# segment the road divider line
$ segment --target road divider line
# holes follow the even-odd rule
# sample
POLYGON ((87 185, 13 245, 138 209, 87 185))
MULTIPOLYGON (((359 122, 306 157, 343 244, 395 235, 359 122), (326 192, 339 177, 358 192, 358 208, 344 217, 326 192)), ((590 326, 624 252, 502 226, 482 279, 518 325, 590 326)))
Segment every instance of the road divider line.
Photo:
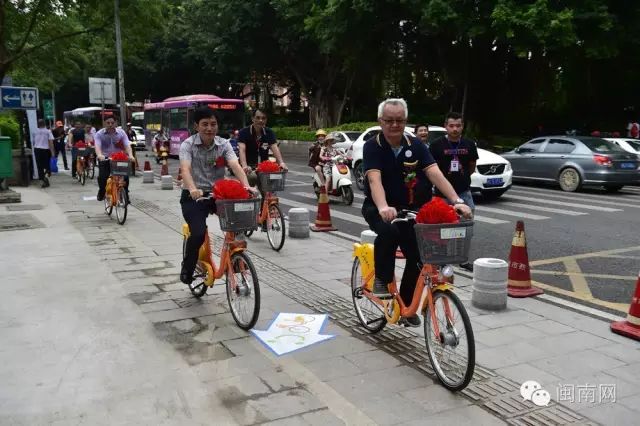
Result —
POLYGON ((576 255, 559 257, 555 258, 545 259, 530 261, 530 266, 535 266, 544 265, 563 262, 564 260, 571 259, 582 259, 594 257, 599 257, 603 255, 613 254, 617 254, 640 250, 640 246, 633 246, 631 247, 623 248, 607 250, 576 255))
MULTIPOLYGON (((564 295, 570 297, 588 302, 597 305, 601 306, 626 314, 629 308, 629 304, 610 302, 594 298, 588 299, 581 298, 578 294, 564 289, 532 280, 532 285, 540 288, 548 292, 564 295)), ((545 295, 540 295, 535 297, 541 297, 545 295)))
POLYGON ((637 279, 637 276, 627 276, 615 275, 601 274, 585 273, 574 271, 555 271, 535 269, 531 269, 531 273, 539 274, 544 275, 563 276, 572 277, 579 276, 589 278, 599 278, 616 280, 629 281, 633 281, 637 279))
MULTIPOLYGON (((582 198, 574 197, 570 197, 564 196, 560 194, 548 194, 540 192, 535 192, 550 198, 558 198, 558 199, 585 202, 592 203, 614 205, 624 207, 635 208, 640 209, 640 199, 638 202, 639 204, 622 203, 620 199, 613 196, 608 199, 603 199, 587 196, 582 198)), ((509 193, 515 192, 516 194, 531 195, 531 191, 515 190, 511 190, 509 193)), ((631 201, 628 199, 621 199, 624 201, 631 201)))
POLYGON ((513 202, 500 202, 495 205, 501 206, 503 205, 511 207, 518 207, 533 210, 554 213, 571 216, 588 215, 589 213, 570 210, 558 209, 547 207, 521 203, 513 202))
POLYGON ((488 207, 484 206, 476 206, 476 211, 479 211, 491 213, 501 214, 510 216, 514 216, 525 219, 538 220, 542 220, 549 219, 549 216, 544 216, 515 211, 500 209, 498 208, 488 207))
POLYGON ((563 262, 574 291, 576 293, 582 298, 587 299, 592 299, 593 297, 588 284, 576 260, 574 259, 568 259, 563 262))
POLYGON ((552 200, 541 199, 529 197, 513 195, 512 196, 509 192, 509 196, 505 195, 502 198, 508 201, 512 199, 532 202, 546 204, 550 204, 554 205, 571 207, 589 210, 599 211, 606 212, 615 212, 624 211, 620 209, 606 207, 578 204, 552 200))

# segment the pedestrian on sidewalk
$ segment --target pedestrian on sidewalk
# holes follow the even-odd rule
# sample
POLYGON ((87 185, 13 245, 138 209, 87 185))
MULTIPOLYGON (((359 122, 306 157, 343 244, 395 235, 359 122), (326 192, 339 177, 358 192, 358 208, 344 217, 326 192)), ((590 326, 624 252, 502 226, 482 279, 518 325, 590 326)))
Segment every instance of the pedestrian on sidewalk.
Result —
POLYGON ((64 141, 66 133, 62 121, 56 121, 56 127, 52 131, 54 138, 54 156, 57 162, 58 154, 62 154, 62 157, 65 170, 69 170, 67 160, 65 145, 64 141))
MULTIPOLYGON (((406 260, 406 264, 400 286, 400 296, 407 307, 411 303, 416 283, 420 270, 418 265, 420 260, 413 224, 406 222, 390 223, 397 217, 397 209, 406 209, 417 210, 431 198, 431 192, 424 190, 434 184, 464 217, 471 217, 471 210, 458 195, 437 166, 428 149, 416 138, 404 134, 408 113, 407 105, 404 99, 391 99, 384 100, 378 107, 378 120, 383 132, 365 141, 363 152, 363 165, 365 176, 365 198, 362 208, 362 214, 372 230, 378 234, 374 242, 375 277, 373 291, 376 296, 383 298, 390 298, 388 286, 394 278, 396 251, 399 245, 406 260)), ((417 316, 401 319, 406 326, 416 327, 420 325, 420 320, 417 316)))
MULTIPOLYGON (((430 152, 444 175, 451 184, 456 192, 461 197, 465 204, 471 208, 472 212, 476 209, 471 191, 471 176, 474 172, 476 167, 476 163, 479 157, 476 145, 473 141, 462 138, 462 134, 464 127, 462 115, 456 112, 451 112, 446 115, 444 124, 447 135, 436 140, 430 145, 430 152)), ((472 272, 473 266, 468 262, 459 266, 472 272)), ((436 195, 443 195, 440 191, 436 189, 436 195)))
POLYGON ((45 120, 39 119, 37 123, 38 127, 33 135, 33 145, 38 173, 38 179, 42 181, 42 189, 50 186, 49 180, 46 175, 50 173, 50 158, 55 155, 54 147, 53 145, 54 137, 51 131, 45 127, 45 120))
POLYGON ((180 199, 183 216, 190 229, 190 235, 186 243, 185 252, 180 275, 180 280, 187 285, 192 283, 200 246, 204 243, 206 228, 206 219, 210 213, 215 213, 215 200, 208 202, 195 202, 200 198, 211 193, 212 187, 217 180, 224 179, 226 167, 230 168, 235 176, 247 189, 251 190, 247 177, 237 158, 229 141, 217 135, 220 123, 214 111, 205 106, 195 110, 193 117, 197 133, 182 142, 179 154, 181 172, 183 180, 183 188, 180 199))

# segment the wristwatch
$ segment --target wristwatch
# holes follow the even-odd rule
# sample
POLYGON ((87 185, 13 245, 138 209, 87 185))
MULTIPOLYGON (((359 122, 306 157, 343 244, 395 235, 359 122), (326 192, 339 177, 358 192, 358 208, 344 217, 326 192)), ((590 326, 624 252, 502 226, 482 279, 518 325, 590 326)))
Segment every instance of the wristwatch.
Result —
POLYGON ((465 204, 465 201, 463 199, 459 198, 458 197, 455 201, 454 199, 454 204, 465 204))

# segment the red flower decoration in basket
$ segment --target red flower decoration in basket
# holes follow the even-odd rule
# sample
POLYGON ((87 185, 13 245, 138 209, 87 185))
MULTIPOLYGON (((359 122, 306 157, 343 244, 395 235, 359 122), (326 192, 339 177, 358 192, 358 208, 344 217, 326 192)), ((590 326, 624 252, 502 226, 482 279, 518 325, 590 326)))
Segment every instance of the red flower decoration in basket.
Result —
POLYGON ((85 148, 87 147, 86 143, 82 140, 78 141, 75 145, 76 148, 85 148))
POLYGON ((231 199, 235 200, 242 199, 246 199, 250 198, 250 194, 248 190, 238 181, 233 179, 222 179, 214 183, 213 190, 214 198, 219 200, 224 199, 231 199))
POLYGON ((127 154, 123 152, 116 152, 110 156, 111 160, 120 161, 128 161, 129 158, 127 154))
POLYGON ((260 173, 271 173, 280 172, 280 166, 277 164, 271 161, 266 160, 258 164, 256 171, 260 173))
POLYGON ((217 158, 215 164, 216 167, 224 167, 225 165, 225 161, 224 157, 221 156, 217 158))
POLYGON ((416 217, 416 223, 434 224, 443 223, 458 223, 459 219, 458 215, 453 207, 448 204, 440 197, 434 197, 429 202, 424 204, 419 211, 416 217))

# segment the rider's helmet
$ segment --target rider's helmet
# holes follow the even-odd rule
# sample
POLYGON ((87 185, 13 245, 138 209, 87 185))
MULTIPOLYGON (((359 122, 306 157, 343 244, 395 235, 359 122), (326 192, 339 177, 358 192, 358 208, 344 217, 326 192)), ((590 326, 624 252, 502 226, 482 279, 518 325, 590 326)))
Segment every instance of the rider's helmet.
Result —
POLYGON ((315 134, 316 137, 322 136, 326 136, 327 135, 326 131, 322 129, 318 129, 316 133, 315 134))

